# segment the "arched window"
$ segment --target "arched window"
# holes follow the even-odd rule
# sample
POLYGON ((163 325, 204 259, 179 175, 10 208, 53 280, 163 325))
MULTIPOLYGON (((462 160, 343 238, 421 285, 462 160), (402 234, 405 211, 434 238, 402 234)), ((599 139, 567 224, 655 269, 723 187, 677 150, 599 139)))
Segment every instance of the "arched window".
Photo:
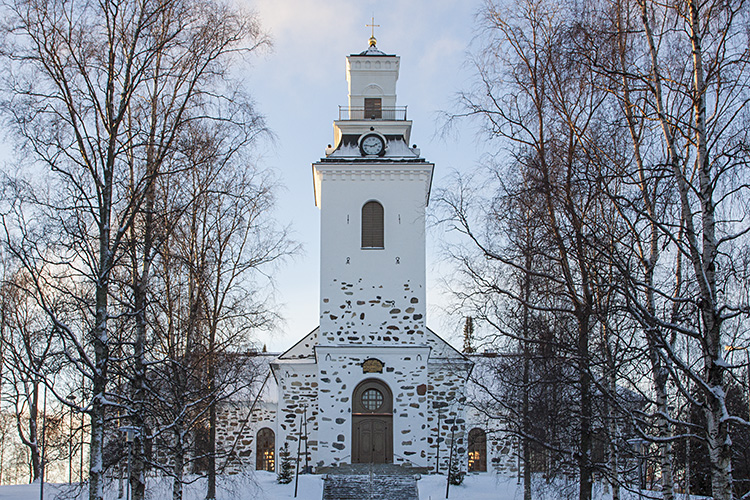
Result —
POLYGON ((362 228, 361 240, 362 248, 384 248, 384 210, 382 205, 376 201, 369 201, 362 206, 362 228))
POLYGON ((256 470, 275 471, 275 438, 273 430, 269 428, 262 428, 257 432, 256 449, 256 470))
POLYGON ((487 472, 486 457, 486 433, 482 429, 474 428, 469 432, 468 443, 468 472, 487 472))

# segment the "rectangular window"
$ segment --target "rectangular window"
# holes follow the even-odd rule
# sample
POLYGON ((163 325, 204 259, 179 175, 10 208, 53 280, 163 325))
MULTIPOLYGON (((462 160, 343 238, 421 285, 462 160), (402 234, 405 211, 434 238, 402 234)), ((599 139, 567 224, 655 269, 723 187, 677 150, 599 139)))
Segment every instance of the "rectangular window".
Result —
POLYGON ((365 110, 365 114, 364 112, 365 119, 382 119, 382 102, 381 98, 364 98, 365 110))

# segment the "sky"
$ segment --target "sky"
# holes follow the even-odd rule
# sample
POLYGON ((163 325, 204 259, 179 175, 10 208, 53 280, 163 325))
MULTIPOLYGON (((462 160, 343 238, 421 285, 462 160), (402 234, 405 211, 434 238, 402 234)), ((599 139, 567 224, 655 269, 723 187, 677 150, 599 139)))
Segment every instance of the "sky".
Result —
MULTIPOLYGON (((483 153, 470 122, 448 137, 441 133, 440 111, 454 109, 457 92, 470 86, 472 73, 466 64, 469 45, 474 35, 475 17, 482 0, 393 0, 371 1, 334 0, 239 0, 245 8, 256 12, 264 29, 272 38, 273 48, 261 56, 250 59, 244 76, 246 84, 275 137, 274 143, 264 150, 262 165, 275 171, 283 187, 278 194, 277 220, 290 225, 293 238, 302 244, 303 252, 276 273, 276 303, 284 320, 272 331, 257 333, 258 340, 274 353, 285 350, 318 325, 319 308, 319 212, 314 203, 311 164, 324 156, 324 148, 333 141, 333 120, 338 117, 338 106, 347 104, 345 56, 366 50, 371 32, 369 25, 373 16, 378 49, 401 57, 400 72, 397 88, 397 105, 408 105, 408 118, 413 121, 411 143, 418 145, 424 158, 436 165, 432 191, 445 187, 453 172, 474 170, 483 153)), ((440 229, 427 231, 427 325, 455 345, 463 321, 442 312, 452 303, 440 283, 448 266, 440 260, 440 229)))

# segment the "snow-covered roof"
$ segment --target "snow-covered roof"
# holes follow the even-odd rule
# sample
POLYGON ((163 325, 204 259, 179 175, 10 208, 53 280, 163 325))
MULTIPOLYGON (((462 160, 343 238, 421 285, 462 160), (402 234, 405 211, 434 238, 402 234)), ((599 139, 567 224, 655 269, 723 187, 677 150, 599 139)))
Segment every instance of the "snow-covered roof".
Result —
MULTIPOLYGON (((420 150, 417 148, 410 148, 401 137, 396 139, 388 139, 384 155, 377 159, 405 159, 414 160, 420 158, 420 150)), ((341 158, 348 158, 363 159, 368 161, 372 161, 373 157, 367 157, 363 158, 358 145, 353 142, 344 142, 325 159, 321 160, 341 158)))
POLYGON ((431 359, 437 358, 442 359, 454 359, 459 358, 465 360, 469 359, 452 346, 431 329, 427 328, 426 342, 428 346, 430 346, 432 350, 430 355, 431 359))
POLYGON ((387 54, 379 50, 374 42, 374 38, 370 38, 370 44, 366 50, 361 52, 358 54, 351 54, 351 56, 376 56, 380 57, 385 56, 395 56, 387 54))
POLYGON ((285 352, 278 356, 278 359, 282 360, 289 359, 293 359, 314 358, 314 347, 317 343, 318 339, 319 327, 316 327, 309 333, 285 352))

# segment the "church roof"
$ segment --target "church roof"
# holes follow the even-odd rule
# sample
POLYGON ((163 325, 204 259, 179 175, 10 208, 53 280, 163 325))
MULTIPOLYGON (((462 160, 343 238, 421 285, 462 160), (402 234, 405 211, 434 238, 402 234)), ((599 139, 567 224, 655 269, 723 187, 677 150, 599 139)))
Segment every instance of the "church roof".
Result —
POLYGON ((375 39, 374 34, 369 40, 369 45, 367 49, 363 51, 358 54, 351 54, 351 56, 360 56, 391 57, 396 57, 392 54, 387 54, 378 49, 376 45, 377 40, 375 39))
POLYGON ((393 135, 386 135, 386 146, 385 153, 382 157, 362 156, 358 143, 360 135, 356 134, 344 134, 337 148, 326 157, 320 160, 321 163, 350 162, 364 162, 368 163, 389 162, 395 161, 413 163, 427 163, 425 159, 420 156, 420 150, 417 148, 410 148, 404 140, 403 136, 393 135))
POLYGON ((357 54, 351 54, 351 56, 376 56, 380 57, 387 56, 393 57, 393 54, 387 54, 378 49, 375 45, 370 45, 366 50, 361 52, 357 54))
POLYGON ((299 341, 278 357, 279 360, 309 358, 314 358, 314 347, 317 343, 317 338, 320 327, 316 327, 299 341))
POLYGON ((241 374, 234 374, 236 378, 234 383, 227 385, 227 402, 238 402, 253 401, 257 396, 259 400, 269 403, 276 403, 278 392, 275 379, 269 376, 270 372, 270 363, 277 358, 278 353, 247 353, 239 355, 241 364, 241 374))

